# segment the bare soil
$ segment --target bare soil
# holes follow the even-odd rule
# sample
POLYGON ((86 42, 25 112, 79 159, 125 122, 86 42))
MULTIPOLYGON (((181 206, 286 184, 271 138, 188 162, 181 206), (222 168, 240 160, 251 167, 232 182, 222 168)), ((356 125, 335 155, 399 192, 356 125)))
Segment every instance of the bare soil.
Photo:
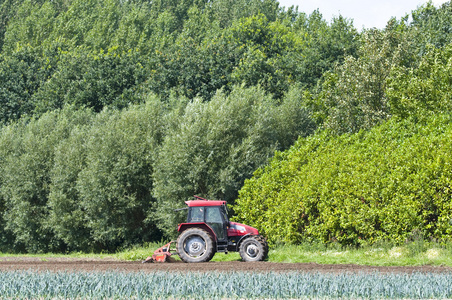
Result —
POLYGON ((26 257, 0 257, 0 271, 13 270, 50 271, 60 271, 64 272, 83 271, 110 271, 133 272, 154 272, 158 271, 169 272, 280 272, 309 272, 332 273, 371 273, 375 272, 384 273, 413 273, 417 272, 426 273, 452 273, 452 267, 436 266, 411 266, 407 267, 393 266, 367 266, 347 264, 341 264, 333 265, 310 263, 284 263, 262 262, 243 262, 239 261, 227 262, 215 262, 187 264, 179 261, 170 263, 147 263, 124 261, 109 259, 88 259, 66 258, 26 257))

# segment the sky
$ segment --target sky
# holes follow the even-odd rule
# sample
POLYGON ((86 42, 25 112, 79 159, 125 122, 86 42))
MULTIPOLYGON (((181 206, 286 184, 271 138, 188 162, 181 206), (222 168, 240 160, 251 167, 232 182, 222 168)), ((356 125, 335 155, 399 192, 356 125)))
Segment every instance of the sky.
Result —
MULTIPOLYGON (((333 16, 341 15, 349 19, 353 19, 355 28, 359 30, 363 28, 370 28, 375 27, 379 29, 383 29, 392 16, 399 19, 429 1, 427 0, 279 0, 280 6, 289 7, 293 5, 298 7, 300 11, 309 14, 313 11, 318 8, 324 19, 330 21, 333 16)), ((450 0, 432 0, 433 4, 437 7, 450 0)))

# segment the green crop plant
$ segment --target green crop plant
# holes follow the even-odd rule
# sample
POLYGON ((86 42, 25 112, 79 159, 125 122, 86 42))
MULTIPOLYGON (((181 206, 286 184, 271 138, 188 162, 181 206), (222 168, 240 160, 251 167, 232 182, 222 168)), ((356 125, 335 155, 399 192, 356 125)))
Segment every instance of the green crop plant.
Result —
POLYGON ((443 299, 452 297, 452 274, 423 274, 419 273, 411 274, 386 274, 376 273, 368 274, 279 273, 168 273, 164 272, 148 273, 96 272, 62 273, 54 272, 8 271, 0 273, 0 295, 5 299, 162 299, 167 297, 177 299, 308 299, 342 298, 365 299, 371 298, 406 299, 443 299))

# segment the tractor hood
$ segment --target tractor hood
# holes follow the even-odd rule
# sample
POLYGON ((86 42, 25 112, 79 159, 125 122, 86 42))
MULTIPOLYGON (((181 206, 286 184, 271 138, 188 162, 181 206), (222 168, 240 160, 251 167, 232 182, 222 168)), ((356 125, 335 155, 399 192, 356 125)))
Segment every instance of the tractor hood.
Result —
POLYGON ((230 222, 229 225, 230 223, 228 230, 228 235, 229 237, 236 236, 242 236, 250 234, 251 235, 257 235, 259 234, 258 230, 250 226, 234 222, 230 222))

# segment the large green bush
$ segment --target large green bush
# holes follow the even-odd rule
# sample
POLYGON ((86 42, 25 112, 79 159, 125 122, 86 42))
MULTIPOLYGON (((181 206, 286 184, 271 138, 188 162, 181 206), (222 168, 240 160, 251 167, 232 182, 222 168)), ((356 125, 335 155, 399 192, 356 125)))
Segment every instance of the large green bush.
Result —
POLYGON ((234 207, 237 218, 261 230, 271 241, 298 242, 305 240, 319 240, 323 242, 337 241, 343 244, 361 244, 387 240, 402 242, 416 235, 442 240, 450 239, 452 212, 452 120, 450 115, 439 115, 422 122, 392 120, 368 132, 332 137, 325 133, 299 140, 289 151, 277 154, 268 166, 256 171, 253 178, 245 182, 234 207))

